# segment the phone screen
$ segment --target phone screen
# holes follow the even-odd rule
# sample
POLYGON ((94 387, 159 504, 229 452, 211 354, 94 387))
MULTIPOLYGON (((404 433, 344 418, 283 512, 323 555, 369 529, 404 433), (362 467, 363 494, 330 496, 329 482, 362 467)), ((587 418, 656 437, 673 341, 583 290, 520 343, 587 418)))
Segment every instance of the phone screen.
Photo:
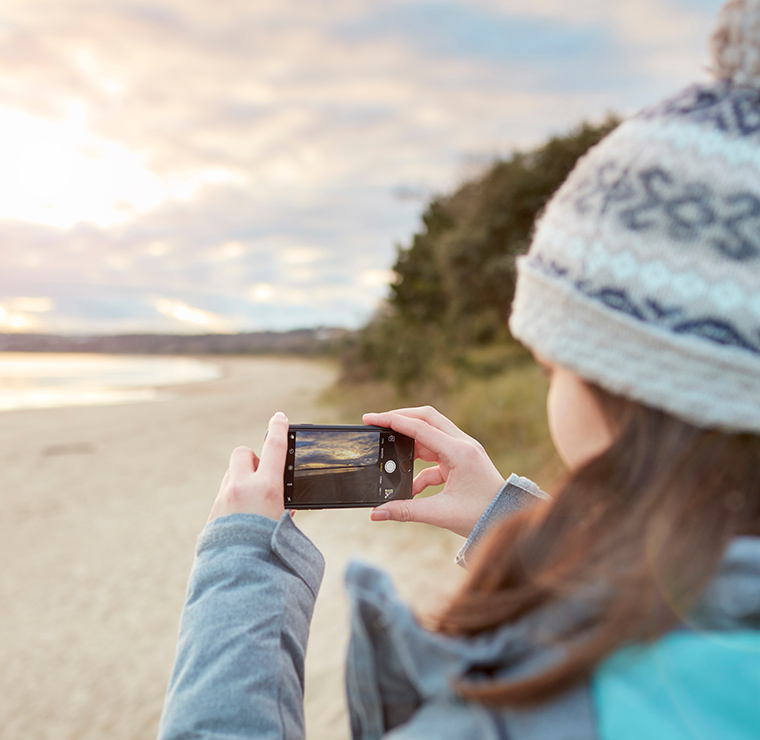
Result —
POLYGON ((289 447, 285 473, 285 505, 290 508, 305 508, 375 506, 388 500, 411 497, 411 483, 414 448, 413 440, 390 430, 376 427, 312 427, 305 425, 291 427, 289 433, 289 447))

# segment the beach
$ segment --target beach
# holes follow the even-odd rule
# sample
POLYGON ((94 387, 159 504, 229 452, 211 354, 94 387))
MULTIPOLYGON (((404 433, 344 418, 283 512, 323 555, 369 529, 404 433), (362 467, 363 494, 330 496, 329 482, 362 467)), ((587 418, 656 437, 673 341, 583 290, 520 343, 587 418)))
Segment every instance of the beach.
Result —
MULTIPOLYGON (((0 656, 0 738, 34 740, 145 740, 155 737, 166 687, 174 658, 177 630, 196 539, 205 523, 232 449, 241 443, 259 450, 269 417, 278 409, 287 413, 292 423, 336 423, 336 412, 319 402, 321 391, 335 381, 334 369, 326 362, 269 358, 212 358, 222 369, 221 378, 167 389, 158 401, 120 405, 23 410, 0 413, 0 557, 0 656)), ((464 576, 452 560, 462 540, 452 534, 420 525, 369 522, 368 510, 298 512, 296 522, 324 553, 328 567, 315 612, 307 662, 306 707, 307 737, 311 740, 349 739, 343 684, 343 660, 349 620, 341 582, 346 563, 355 556, 386 567, 401 592, 419 611, 433 611, 464 576)))

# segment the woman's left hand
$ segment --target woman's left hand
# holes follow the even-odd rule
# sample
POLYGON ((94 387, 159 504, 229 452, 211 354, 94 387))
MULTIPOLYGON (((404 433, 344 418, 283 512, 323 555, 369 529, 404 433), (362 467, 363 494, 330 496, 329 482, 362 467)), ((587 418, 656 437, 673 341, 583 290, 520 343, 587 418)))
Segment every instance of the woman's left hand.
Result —
POLYGON ((246 447, 238 447, 232 452, 229 467, 224 477, 209 517, 208 521, 227 515, 241 513, 255 514, 278 520, 284 512, 284 485, 283 478, 287 449, 288 420, 282 412, 278 412, 270 419, 267 436, 263 445, 260 459, 253 451, 246 447))

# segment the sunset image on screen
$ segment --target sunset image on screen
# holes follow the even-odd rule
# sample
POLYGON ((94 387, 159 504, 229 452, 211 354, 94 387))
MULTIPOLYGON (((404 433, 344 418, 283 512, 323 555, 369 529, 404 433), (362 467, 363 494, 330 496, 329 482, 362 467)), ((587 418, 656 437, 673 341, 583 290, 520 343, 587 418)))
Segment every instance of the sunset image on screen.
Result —
POLYGON ((306 431, 298 431, 296 438, 295 463, 297 471, 330 468, 366 467, 378 464, 380 432, 324 432, 318 433, 306 431))

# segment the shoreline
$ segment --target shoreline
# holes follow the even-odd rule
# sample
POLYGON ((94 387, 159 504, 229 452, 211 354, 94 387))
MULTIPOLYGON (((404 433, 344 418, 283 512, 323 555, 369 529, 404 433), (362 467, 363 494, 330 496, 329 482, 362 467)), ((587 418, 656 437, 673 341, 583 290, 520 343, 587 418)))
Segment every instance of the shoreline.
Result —
POLYGON ((87 406, 109 406, 162 400, 170 389, 197 385, 219 379, 224 373, 224 358, 146 355, 126 355, 83 353, 0 352, 0 413, 18 410, 64 408, 87 406))

